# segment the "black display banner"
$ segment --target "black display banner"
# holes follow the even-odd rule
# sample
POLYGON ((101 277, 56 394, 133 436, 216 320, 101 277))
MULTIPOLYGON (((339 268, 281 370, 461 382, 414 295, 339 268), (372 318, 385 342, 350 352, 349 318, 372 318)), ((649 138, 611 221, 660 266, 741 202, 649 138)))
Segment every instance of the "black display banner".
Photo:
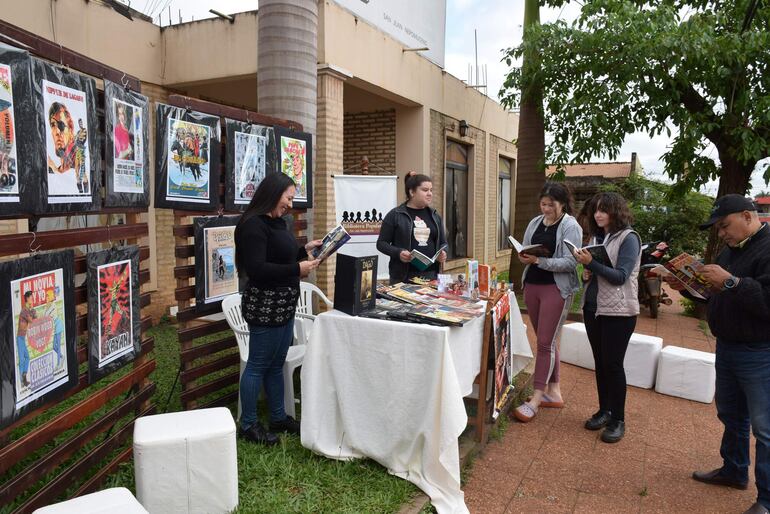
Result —
POLYGON ((140 293, 139 276, 139 246, 114 247, 87 255, 88 272, 87 282, 88 292, 89 354, 89 383, 93 383, 127 363, 133 361, 141 352, 141 323, 139 297, 140 293))
POLYGON ((158 103, 156 107, 156 148, 155 207, 199 211, 216 211, 219 207, 220 162, 221 142, 220 117, 158 103))
POLYGON ((239 284, 238 275, 235 264, 235 227, 241 216, 219 216, 217 217, 197 217, 193 219, 195 248, 195 278, 196 312, 201 314, 221 312, 221 302, 224 297, 239 292, 239 284))
POLYGON ((229 211, 244 211, 250 202, 256 188, 268 173, 275 173, 277 159, 275 135, 272 127, 241 122, 236 120, 226 119, 226 139, 225 208, 229 211))
POLYGON ((277 149, 277 169, 292 178, 296 185, 296 190, 293 203, 293 208, 311 208, 313 199, 312 178, 312 134, 301 132, 297 132, 281 127, 274 127, 277 149))
POLYGON ((92 211, 101 209, 101 145, 96 111, 95 92, 95 83, 93 79, 32 57, 32 85, 36 116, 34 139, 38 144, 35 154, 34 169, 39 170, 37 175, 40 186, 40 213, 59 213, 92 211))
POLYGON ((35 255, 28 258, 0 263, 0 373, 0 426, 5 427, 28 412, 36 409, 78 384, 78 360, 76 348, 76 335, 73 268, 74 251, 67 251, 35 255))
POLYGON ((9 215, 18 215, 31 213, 36 210, 39 197, 36 180, 32 179, 32 161, 36 147, 34 143, 34 105, 31 92, 31 71, 30 58, 27 52, 0 43, 0 214, 9 215))
POLYGON ((149 104, 147 97, 117 84, 104 80, 105 110, 105 202, 106 207, 148 207, 149 203, 149 104))
POLYGON ((205 216, 192 219, 195 230, 195 312, 201 314, 214 313, 222 310, 222 299, 239 291, 238 273, 235 267, 235 228, 241 216, 205 216))

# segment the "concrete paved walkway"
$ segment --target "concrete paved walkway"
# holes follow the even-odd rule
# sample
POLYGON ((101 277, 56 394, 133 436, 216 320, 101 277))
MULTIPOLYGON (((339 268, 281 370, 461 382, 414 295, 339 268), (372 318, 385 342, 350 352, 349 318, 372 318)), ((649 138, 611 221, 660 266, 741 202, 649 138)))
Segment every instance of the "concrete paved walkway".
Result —
MULTIPOLYGON (((561 380, 566 405, 564 409, 541 409, 536 418, 526 425, 512 420, 502 440, 490 442, 474 462, 464 488, 467 507, 474 513, 549 513, 553 512, 596 513, 742 513, 756 500, 752 469, 749 489, 744 491, 701 484, 689 478, 693 470, 720 467, 719 447, 722 431, 713 403, 708 405, 658 394, 651 390, 628 387, 626 410, 627 431, 623 440, 613 445, 602 443, 598 433, 585 430, 582 423, 598 408, 593 371, 562 363, 561 380)), ((664 345, 675 345, 713 352, 715 342, 701 327, 698 320, 678 315, 681 309, 676 300, 672 306, 663 310, 657 320, 651 319, 643 309, 635 331, 662 337, 664 345)))

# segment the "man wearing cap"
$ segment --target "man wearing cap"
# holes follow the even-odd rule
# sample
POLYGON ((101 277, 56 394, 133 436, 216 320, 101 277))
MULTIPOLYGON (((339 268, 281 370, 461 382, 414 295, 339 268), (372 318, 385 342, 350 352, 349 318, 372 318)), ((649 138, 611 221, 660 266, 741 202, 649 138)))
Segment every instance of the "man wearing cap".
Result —
POLYGON ((755 480, 758 491, 757 501, 745 514, 769 513, 770 505, 770 229, 759 221, 756 207, 752 200, 741 195, 729 194, 717 199, 707 222, 699 227, 703 230, 715 226, 719 237, 726 245, 713 264, 705 265, 699 272, 700 277, 711 285, 712 293, 708 300, 707 317, 710 329, 716 338, 716 405, 718 417, 724 426, 720 452, 723 459, 723 467, 710 471, 697 471, 693 473, 693 479, 706 483, 744 489, 748 486, 750 426, 756 438, 755 480))

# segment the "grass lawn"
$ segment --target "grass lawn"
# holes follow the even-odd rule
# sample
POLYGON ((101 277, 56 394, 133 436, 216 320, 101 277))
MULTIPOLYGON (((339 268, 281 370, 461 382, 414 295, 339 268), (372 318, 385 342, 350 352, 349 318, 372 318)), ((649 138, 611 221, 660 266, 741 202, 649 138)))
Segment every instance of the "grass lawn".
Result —
MULTIPOLYGON (((415 485, 388 474, 385 468, 370 460, 341 462, 316 455, 301 446, 299 436, 281 435, 281 444, 268 448, 238 440, 239 500, 238 513, 288 513, 292 512, 323 513, 395 512, 419 491, 415 485)), ((162 413, 173 384, 179 364, 176 325, 162 324, 148 331, 155 339, 156 370, 151 376, 158 387, 153 400, 162 413)), ((122 486, 134 490, 133 463, 127 463, 105 485, 109 487, 122 486)), ((177 382, 170 397, 168 411, 180 410, 180 386, 177 382)), ((231 405, 234 416, 237 406, 231 405)))

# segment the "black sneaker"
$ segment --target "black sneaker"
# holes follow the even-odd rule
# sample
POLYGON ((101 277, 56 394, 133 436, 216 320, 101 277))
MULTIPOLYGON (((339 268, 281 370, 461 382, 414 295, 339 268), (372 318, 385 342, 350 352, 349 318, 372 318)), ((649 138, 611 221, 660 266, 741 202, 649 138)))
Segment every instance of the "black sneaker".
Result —
POLYGON ((271 432, 267 432, 261 424, 257 422, 248 429, 239 428, 238 436, 248 441, 267 446, 271 446, 277 444, 280 440, 278 436, 271 432))
POLYGON ((611 420, 607 425, 601 435, 601 440, 606 443, 615 443, 619 441, 623 438, 625 431, 625 426, 624 421, 616 420, 611 420))
POLYGON ((270 430, 274 432, 283 432, 300 435, 300 423, 292 417, 287 415, 285 419, 281 421, 275 422, 271 422, 269 426, 270 430))
POLYGON ((600 429, 606 426, 611 420, 611 416, 609 412, 603 411, 598 411, 589 419, 585 422, 584 427, 589 430, 595 431, 600 429))

